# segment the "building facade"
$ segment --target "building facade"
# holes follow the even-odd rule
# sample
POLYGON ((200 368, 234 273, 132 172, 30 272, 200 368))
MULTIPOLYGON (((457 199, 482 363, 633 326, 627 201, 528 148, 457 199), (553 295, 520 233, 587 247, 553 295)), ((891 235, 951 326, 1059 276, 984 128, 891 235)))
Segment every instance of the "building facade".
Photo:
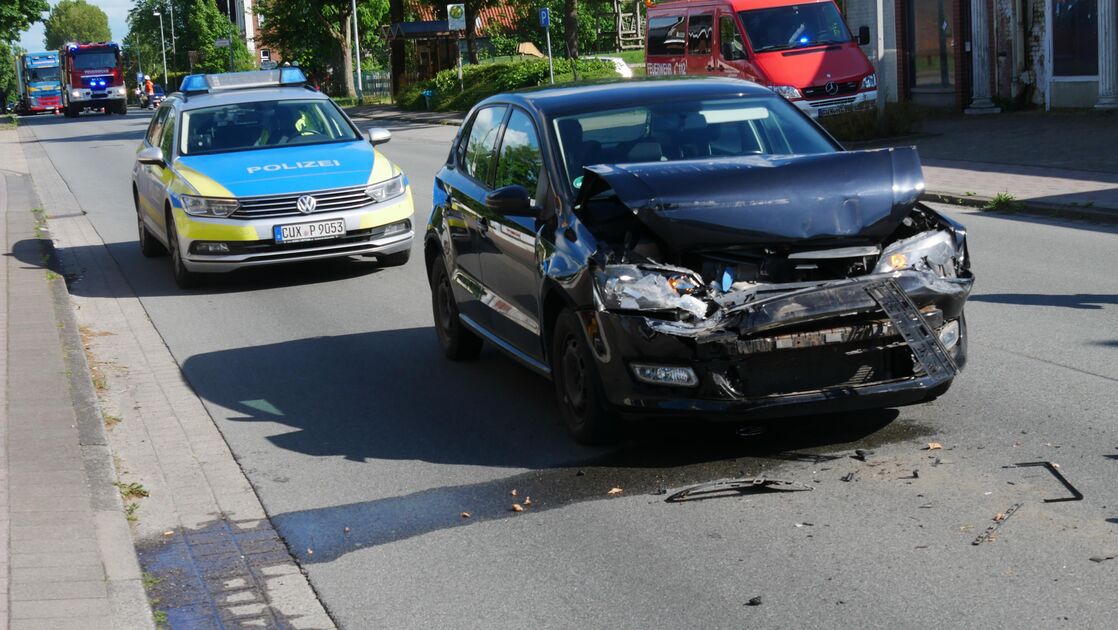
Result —
POLYGON ((1118 106, 1118 0, 882 0, 885 44, 880 56, 876 37, 878 0, 844 0, 839 3, 852 30, 866 24, 872 31, 871 43, 863 48, 870 60, 877 60, 888 100, 911 102, 925 106, 985 113, 1007 106, 1038 106, 1046 108, 1108 108, 1118 106))

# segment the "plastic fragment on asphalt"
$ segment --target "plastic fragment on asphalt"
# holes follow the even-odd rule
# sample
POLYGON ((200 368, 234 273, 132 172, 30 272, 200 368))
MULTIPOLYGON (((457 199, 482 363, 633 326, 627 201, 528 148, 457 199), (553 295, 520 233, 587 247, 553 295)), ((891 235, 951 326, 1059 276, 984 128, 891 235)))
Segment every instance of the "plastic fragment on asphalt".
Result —
POLYGON ((856 449, 854 453, 851 457, 858 460, 863 461, 867 461, 868 457, 874 454, 874 451, 870 450, 856 449))
POLYGON ((942 449, 942 444, 935 442, 929 442, 924 450, 933 450, 942 449))
POLYGON ((518 493, 516 489, 512 489, 510 492, 510 495, 514 497, 518 496, 518 493))
POLYGON ((470 518, 471 514, 469 512, 465 512, 465 511, 460 513, 461 518, 467 519, 470 518))
POLYGON ((609 495, 617 495, 622 493, 623 489, 619 487, 613 487, 606 493, 609 495))
POLYGON ((760 606, 762 603, 762 596, 757 596, 752 598, 746 602, 745 606, 760 606))
POLYGON ((519 504, 516 503, 512 504, 511 509, 514 512, 524 512, 524 508, 519 504))
POLYGON ((528 506, 532 505, 531 497, 527 496, 523 503, 524 506, 528 506))

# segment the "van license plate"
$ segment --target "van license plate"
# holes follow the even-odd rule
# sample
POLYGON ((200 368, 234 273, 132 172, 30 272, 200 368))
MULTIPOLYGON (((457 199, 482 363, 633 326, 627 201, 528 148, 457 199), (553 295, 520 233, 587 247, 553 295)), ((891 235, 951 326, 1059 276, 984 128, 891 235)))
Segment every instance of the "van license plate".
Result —
POLYGON ((274 226, 274 238, 276 243, 286 243, 334 238, 345 236, 346 228, 344 219, 289 225, 280 225, 274 226))
POLYGON ((818 110, 818 116, 821 118, 827 116, 835 115, 850 111, 850 108, 846 106, 835 106, 837 107, 822 108, 818 110))

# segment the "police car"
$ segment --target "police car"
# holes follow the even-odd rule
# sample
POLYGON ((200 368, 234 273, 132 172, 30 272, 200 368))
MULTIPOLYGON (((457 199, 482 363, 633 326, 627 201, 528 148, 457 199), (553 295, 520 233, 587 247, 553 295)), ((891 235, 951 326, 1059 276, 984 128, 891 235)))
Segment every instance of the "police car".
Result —
POLYGON ((305 78, 297 67, 274 70, 187 76, 179 92, 169 96, 153 117, 136 157, 132 178, 141 252, 148 257, 169 253, 175 280, 183 289, 196 285, 203 273, 226 272, 243 267, 359 255, 373 256, 384 266, 404 265, 409 259, 413 237, 413 201, 407 177, 374 147, 391 140, 388 130, 373 127, 365 136, 329 97, 304 86, 305 78))

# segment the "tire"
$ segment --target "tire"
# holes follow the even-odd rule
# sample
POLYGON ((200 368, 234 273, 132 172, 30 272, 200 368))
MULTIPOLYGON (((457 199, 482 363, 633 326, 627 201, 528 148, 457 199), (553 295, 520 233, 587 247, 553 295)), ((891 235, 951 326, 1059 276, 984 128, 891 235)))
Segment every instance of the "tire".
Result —
POLYGON ((557 320, 551 342, 552 350, 551 355, 552 379, 555 385, 561 413, 568 432, 578 442, 585 445, 598 445, 616 441, 620 422, 607 405, 593 355, 589 348, 585 333, 577 315, 571 309, 563 309, 557 320))
POLYGON ((177 232, 172 214, 169 209, 166 214, 167 228, 168 252, 170 256, 173 276, 178 287, 182 289, 190 289, 198 287, 201 283, 201 274, 187 269, 182 258, 177 232))
POLYGON ((167 250, 151 233, 144 222, 139 207, 138 199, 134 190, 134 200, 136 204, 138 231, 138 241, 142 255, 148 258, 158 257, 166 254, 167 250))
POLYGON ((65 117, 70 118, 76 118, 80 115, 80 110, 76 108, 72 105, 69 105, 65 108, 64 113, 65 117))
POLYGON ((447 358, 457 361, 475 359, 482 349, 483 340, 464 326, 459 318, 459 313, 443 258, 440 256, 434 260, 431 276, 432 304, 436 332, 443 352, 447 358))
POLYGON ((376 255, 376 259, 381 267, 390 267, 403 266, 410 260, 411 250, 409 249, 404 251, 391 254, 381 255, 376 255))

